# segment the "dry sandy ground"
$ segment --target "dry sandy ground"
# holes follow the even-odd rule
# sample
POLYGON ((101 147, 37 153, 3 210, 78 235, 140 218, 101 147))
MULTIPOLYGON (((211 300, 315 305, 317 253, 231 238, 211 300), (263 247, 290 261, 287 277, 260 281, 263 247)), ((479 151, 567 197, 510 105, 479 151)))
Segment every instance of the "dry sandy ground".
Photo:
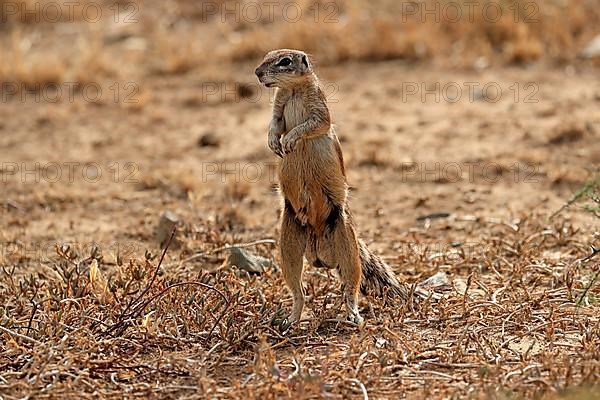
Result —
MULTIPOLYGON (((244 240, 276 236, 278 199, 273 193, 276 159, 266 148, 265 130, 270 116, 270 92, 255 85, 250 64, 234 80, 208 83, 196 81, 193 76, 159 78, 136 85, 143 91, 130 93, 133 105, 125 102, 127 90, 123 89, 116 104, 113 91, 105 86, 99 102, 86 102, 82 93, 75 93, 71 103, 64 92, 59 103, 36 102, 32 95, 3 103, 0 127, 3 170, 3 200, 16 204, 4 209, 3 241, 18 240, 27 243, 50 240, 87 242, 131 239, 151 247, 154 228, 162 210, 173 210, 190 226, 208 220, 224 220, 231 228, 226 234, 244 240), (209 133, 217 146, 198 146, 198 139, 209 133)), ((364 237, 388 255, 395 240, 389 239, 423 225, 415 218, 437 212, 510 221, 534 214, 548 215, 568 199, 571 193, 590 177, 600 158, 600 87, 596 71, 529 69, 486 70, 482 72, 445 70, 392 62, 376 64, 359 64, 321 71, 344 150, 353 206, 364 237), (482 88, 486 88, 489 99, 482 98, 482 88)), ((571 215, 581 228, 590 233, 593 220, 576 212, 571 215)), ((451 230, 438 242, 447 243, 455 235, 461 240, 478 241, 477 234, 466 236, 451 230)))
MULTIPOLYGON (((550 223, 547 219, 598 169, 600 158, 600 86, 597 70, 530 68, 455 70, 393 62, 348 65, 318 70, 324 82, 345 155, 351 192, 351 204, 363 238, 378 252, 390 259, 404 279, 412 282, 442 269, 463 282, 473 273, 496 290, 489 280, 511 279, 509 265, 521 265, 518 259, 498 255, 486 266, 478 258, 505 238, 507 247, 529 242, 549 231, 558 238, 542 246, 534 267, 544 271, 569 265, 587 253, 586 245, 598 243, 598 222, 575 206, 550 223), (443 254, 455 247, 477 262, 460 262, 443 254), (423 89, 434 90, 439 82, 439 102, 432 91, 422 100, 423 89), (416 219, 438 213, 449 213, 449 217, 416 219), (494 102, 483 97, 479 89, 485 86, 494 102), (457 86, 463 93, 456 99, 457 86)), ((117 255, 142 259, 146 248, 155 255, 160 250, 154 234, 161 214, 169 209, 180 217, 179 246, 168 250, 165 266, 203 249, 267 238, 277 238, 279 201, 274 189, 274 157, 266 147, 266 129, 270 115, 269 92, 256 86, 252 73, 254 65, 247 65, 222 82, 204 83, 194 75, 151 77, 139 83, 138 103, 114 102, 110 89, 104 88, 103 99, 89 103, 77 92, 74 102, 5 101, 0 108, 0 160, 2 164, 1 264, 17 266, 17 274, 42 270, 57 259, 52 244, 67 242, 86 252, 93 243, 100 243, 108 262, 99 269, 107 274, 117 255)), ((292 360, 299 359, 311 374, 319 370, 326 382, 339 382, 335 371, 365 362, 362 372, 352 369, 374 398, 403 394, 440 396, 447 391, 467 396, 470 385, 486 387, 483 371, 501 370, 506 379, 489 382, 520 391, 554 389, 594 379, 595 373, 573 372, 574 379, 550 377, 550 386, 530 369, 510 375, 510 368, 548 359, 551 348, 557 360, 575 360, 582 368, 597 365, 597 360, 581 336, 560 336, 564 347, 526 342, 510 350, 522 356, 511 364, 469 364, 468 356, 452 352, 455 370, 442 369, 428 376, 405 376, 402 387, 394 386, 397 369, 376 369, 370 356, 360 356, 364 338, 372 334, 380 338, 368 350, 377 353, 396 340, 419 349, 424 359, 431 342, 444 341, 435 322, 414 324, 384 307, 375 310, 400 318, 390 326, 362 302, 368 325, 365 331, 343 330, 310 331, 299 340, 321 345, 279 347, 252 366, 241 359, 252 359, 253 347, 243 347, 226 365, 202 370, 213 382, 202 389, 216 396, 235 397, 263 387, 248 374, 276 358, 286 374, 294 370, 292 360), (337 340, 360 349, 356 356, 345 356, 337 340)), ((274 307, 290 307, 280 274, 274 271, 252 283, 247 291, 265 286, 274 307)), ((318 272, 308 271, 313 297, 308 304, 307 317, 315 316, 327 293, 339 290, 336 282, 320 278, 318 272)), ((186 343, 169 352, 148 338, 148 353, 141 353, 146 360, 156 357, 192 357, 186 343)), ((118 398, 119 384, 130 378, 97 372, 87 376, 118 398)), ((5 393, 15 395, 43 384, 19 386, 16 356, 2 362, 12 366, 5 393)), ((221 264, 218 257, 185 265, 189 274, 221 264)), ((231 318, 240 326, 253 326, 242 305, 231 318)), ((360 390, 343 380, 346 389, 332 390, 338 396, 360 396, 360 390)), ((598 320, 597 305, 585 310, 586 325, 598 320)), ((198 384, 188 380, 170 391, 172 397, 183 396, 186 385, 198 384)), ((134 378, 130 391, 149 394, 136 385, 154 376, 134 378)), ((277 260, 276 251, 267 245, 254 250, 277 260)), ((504 304, 498 321, 509 321, 512 311, 504 304)), ((178 367, 199 374, 198 365, 179 362, 178 367)), ((102 358, 106 351, 92 346, 85 352, 102 358)), ((208 341, 193 351, 203 352, 217 343, 208 341)), ((520 287, 537 287, 535 274, 520 287)), ((427 320, 436 312, 428 309, 418 314, 427 320)), ((275 336, 266 339, 271 346, 282 341, 275 336)), ((539 275, 560 283, 559 275, 539 275)), ((409 354, 409 371, 417 366, 409 354)), ((252 342, 262 349, 264 338, 252 342)), ((155 380, 171 382, 169 374, 155 380)), ((552 315, 552 306, 539 306, 552 315)), ((236 280, 232 290, 245 286, 236 280)), ((321 394, 332 388, 323 383, 321 394)), ((274 383, 267 390, 281 390, 274 383)))

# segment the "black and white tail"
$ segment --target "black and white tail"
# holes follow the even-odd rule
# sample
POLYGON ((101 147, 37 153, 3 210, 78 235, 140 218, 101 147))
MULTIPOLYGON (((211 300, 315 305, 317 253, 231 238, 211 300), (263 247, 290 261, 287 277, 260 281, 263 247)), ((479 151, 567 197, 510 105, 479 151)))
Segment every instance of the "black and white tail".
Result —
MULTIPOLYGON (((362 272, 361 291, 364 295, 371 295, 380 296, 386 291, 389 296, 396 298, 402 301, 407 301, 410 293, 410 287, 398 280, 390 266, 386 263, 378 256, 370 251, 363 241, 359 239, 359 248, 362 272)), ((426 298, 430 295, 430 290, 443 289, 448 287, 445 274, 441 273, 433 276, 416 286, 414 293, 418 298, 426 298)), ((437 293, 433 293, 432 297, 435 299, 441 296, 437 293)))

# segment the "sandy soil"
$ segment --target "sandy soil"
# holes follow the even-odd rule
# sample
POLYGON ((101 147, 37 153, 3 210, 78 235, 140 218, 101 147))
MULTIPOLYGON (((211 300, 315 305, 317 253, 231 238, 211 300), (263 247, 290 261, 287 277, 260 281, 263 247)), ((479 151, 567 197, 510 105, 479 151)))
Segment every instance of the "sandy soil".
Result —
MULTIPOLYGON (((153 233, 162 210, 173 210, 188 226, 218 220, 231 228, 224 235, 241 240, 276 237, 279 200, 274 192, 277 159, 267 150, 265 135, 272 93, 255 84, 250 64, 233 81, 196 83, 193 77, 167 77, 144 82, 144 92, 150 93, 151 100, 143 100, 137 92, 130 97, 145 103, 139 108, 113 100, 114 91, 103 92, 100 102, 87 102, 82 93, 75 93, 73 102, 64 101, 54 104, 16 97, 2 106, 0 146, 2 150, 4 213, 3 241, 18 240, 33 244, 42 241, 100 242, 132 239, 144 246, 154 246, 153 233), (207 134, 209 145, 199 145, 199 139, 207 134)), ((599 84, 594 70, 559 71, 540 68, 475 71, 439 69, 389 62, 381 64, 352 64, 343 68, 324 68, 321 72, 345 155, 353 207, 364 237, 385 253, 392 254, 393 238, 423 225, 417 218, 442 211, 458 218, 466 216, 503 220, 522 219, 529 215, 547 215, 560 207, 597 167, 600 159, 599 84)), ((438 239, 440 246, 454 239, 477 241, 478 237, 450 231, 438 239)), ((575 210, 570 216, 583 229, 591 234, 593 220, 575 210)), ((190 251, 201 243, 190 243, 190 251)))

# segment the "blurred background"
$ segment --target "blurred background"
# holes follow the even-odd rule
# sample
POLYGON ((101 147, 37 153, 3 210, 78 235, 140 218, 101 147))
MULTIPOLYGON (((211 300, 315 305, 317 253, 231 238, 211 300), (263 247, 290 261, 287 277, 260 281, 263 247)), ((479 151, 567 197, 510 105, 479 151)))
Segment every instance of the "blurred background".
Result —
POLYGON ((588 43, 598 34, 599 13, 597 1, 587 0, 509 1, 371 1, 203 1, 168 0, 159 2, 103 1, 1 0, 1 15, 3 61, 1 73, 4 80, 18 80, 30 84, 73 80, 83 82, 104 77, 123 76, 130 79, 197 72, 209 80, 216 65, 219 70, 241 62, 255 63, 270 49, 285 47, 303 49, 313 54, 321 65, 336 65, 350 61, 380 61, 397 59, 456 67, 524 65, 533 62, 542 62, 558 67, 573 63, 588 43))
POLYGON ((184 254, 208 240, 198 233, 206 223, 215 225, 218 243, 264 235, 277 236, 276 158, 267 150, 266 135, 273 92, 260 87, 252 72, 267 51, 283 47, 301 49, 313 55, 342 141, 358 216, 367 236, 377 241, 381 232, 400 234, 418 223, 416 217, 440 212, 505 217, 540 211, 552 212, 593 175, 600 157, 598 146, 599 123, 600 11, 597 0, 531 1, 219 1, 90 1, 0 0, 0 152, 3 164, 4 214, 12 228, 3 232, 7 241, 26 235, 34 240, 78 240, 93 234, 94 240, 131 239, 142 246, 155 245, 156 226, 163 212, 174 211, 183 227, 184 254))

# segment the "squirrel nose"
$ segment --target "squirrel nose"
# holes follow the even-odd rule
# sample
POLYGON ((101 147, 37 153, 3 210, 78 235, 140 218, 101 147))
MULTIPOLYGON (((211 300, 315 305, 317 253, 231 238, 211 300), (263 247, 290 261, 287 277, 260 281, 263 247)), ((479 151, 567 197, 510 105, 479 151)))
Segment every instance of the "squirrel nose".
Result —
POLYGON ((260 78, 261 77, 264 75, 264 71, 259 68, 258 67, 255 71, 256 76, 260 78))

